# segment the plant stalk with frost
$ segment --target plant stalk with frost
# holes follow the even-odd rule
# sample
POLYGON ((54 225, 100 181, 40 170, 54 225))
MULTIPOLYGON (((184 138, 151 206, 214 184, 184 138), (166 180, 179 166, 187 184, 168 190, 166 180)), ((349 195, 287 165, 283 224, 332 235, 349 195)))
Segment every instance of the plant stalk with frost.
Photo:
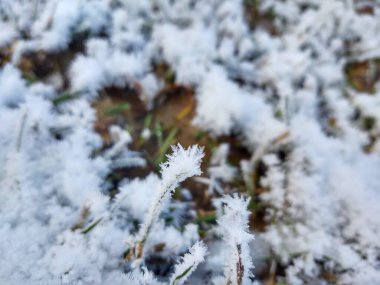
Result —
POLYGON ((171 285, 180 285, 184 283, 187 279, 196 269, 198 265, 202 262, 204 262, 204 258, 207 253, 207 249, 203 242, 197 242, 190 248, 189 253, 187 253, 183 256, 182 261, 175 266, 175 269, 169 283, 171 285))
POLYGON ((224 277, 227 285, 242 285, 249 284, 252 276, 253 263, 249 251, 249 243, 255 238, 249 231, 248 220, 250 213, 247 209, 250 199, 245 199, 236 195, 232 196, 226 196, 221 199, 222 211, 221 217, 217 220, 219 227, 219 229, 227 246, 226 258, 227 262, 224 269, 224 277))
POLYGON ((22 119, 18 136, 17 141, 17 152, 21 152, 20 151, 22 144, 22 140, 25 126, 27 118, 27 111, 25 111, 24 115, 23 113, 22 119))
POLYGON ((201 160, 204 155, 203 148, 197 146, 197 145, 189 147, 188 149, 184 149, 179 143, 177 146, 172 146, 173 153, 171 155, 167 155, 167 161, 161 164, 161 173, 162 177, 160 185, 156 195, 147 214, 146 215, 145 220, 139 231, 134 254, 137 258, 141 258, 143 255, 143 247, 152 227, 157 219, 162 209, 164 203, 171 195, 179 184, 188 178, 202 173, 200 167, 201 160))

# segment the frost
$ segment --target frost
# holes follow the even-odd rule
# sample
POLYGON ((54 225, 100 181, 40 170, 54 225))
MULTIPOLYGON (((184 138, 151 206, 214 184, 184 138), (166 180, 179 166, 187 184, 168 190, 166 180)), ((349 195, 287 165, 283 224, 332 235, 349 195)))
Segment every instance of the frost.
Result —
POLYGON ((229 144, 221 144, 214 152, 211 158, 211 167, 209 167, 208 172, 210 177, 209 179, 205 178, 198 178, 198 182, 199 181, 208 185, 208 191, 211 196, 215 190, 217 192, 220 194, 225 193, 222 187, 222 183, 231 182, 235 177, 237 172, 236 168, 228 164, 227 158, 229 151, 229 144))
POLYGON ((160 182, 159 178, 155 175, 152 174, 145 178, 144 183, 139 180, 133 180, 124 184, 120 189, 119 193, 116 197, 116 202, 120 208, 129 211, 132 216, 137 220, 142 221, 145 213, 147 213, 153 198, 154 194, 155 186, 159 184, 160 182))
POLYGON ((92 97, 96 96, 98 91, 107 86, 115 86, 124 87, 127 83, 131 84, 145 73, 147 68, 143 62, 144 60, 140 54, 128 54, 118 50, 113 49, 106 41, 99 39, 93 39, 88 41, 86 46, 87 56, 81 55, 74 61, 70 69, 70 74, 72 82, 72 88, 74 92, 83 92, 92 97))
POLYGON ((137 257, 141 258, 143 254, 143 247, 161 211, 164 204, 170 198, 176 187, 186 179, 192 176, 201 174, 200 165, 203 155, 203 150, 197 146, 192 146, 185 150, 180 144, 172 147, 173 153, 167 156, 167 162, 161 164, 161 174, 162 178, 151 204, 139 231, 136 252, 137 257))
POLYGON ((279 121, 274 118, 269 106, 259 97, 252 96, 247 91, 243 90, 228 79, 224 71, 219 68, 209 73, 200 87, 199 102, 197 108, 197 116, 195 123, 217 135, 231 134, 240 130, 244 135, 249 145, 266 143, 277 136, 285 130, 285 126, 279 121))
POLYGON ((9 23, 5 22, 0 22, 0 47, 6 46, 7 44, 11 43, 12 40, 17 37, 17 32, 13 25, 9 23))
POLYGON ((249 243, 254 239, 253 235, 249 233, 248 224, 248 219, 250 212, 246 210, 250 200, 236 196, 226 196, 218 201, 220 205, 221 216, 218 219, 219 230, 226 244, 225 255, 225 260, 229 260, 227 264, 225 264, 224 273, 225 282, 237 285, 251 284, 250 278, 252 273, 253 266, 249 251, 249 243))
POLYGON ((7 65, 0 71, 0 83, 1 87, 0 94, 0 105, 5 106, 14 107, 19 105, 24 99, 24 95, 26 91, 26 83, 22 80, 21 76, 20 71, 11 65, 7 65))
POLYGON ((183 284, 191 273, 195 270, 199 263, 204 262, 205 254, 206 256, 207 251, 206 247, 200 242, 198 242, 191 247, 188 253, 184 255, 181 262, 177 264, 175 268, 174 273, 171 278, 169 283, 173 285, 178 285, 183 284))
MULTIPOLYGON (((377 217, 380 210, 380 140, 380 85, 378 81, 380 49, 380 7, 376 1, 267 0, 263 1, 221 0, 198 1, 146 0, 132 1, 104 0, 1 0, 0 8, 0 284, 11 284, 188 284, 261 284, 260 276, 253 281, 253 264, 249 249, 253 236, 248 227, 250 213, 264 217, 265 226, 254 234, 269 248, 262 260, 271 259, 271 270, 279 266, 277 282, 285 281, 289 284, 324 284, 327 271, 340 284, 380 284, 380 223, 377 217), (97 104, 116 89, 123 94, 135 93, 151 113, 165 98, 168 85, 186 89, 195 103, 189 107, 193 125, 209 134, 207 140, 220 142, 206 146, 207 164, 201 171, 203 147, 176 145, 157 170, 143 148, 136 152, 136 146, 154 139, 156 135, 151 126, 134 129, 129 117, 114 117, 101 136, 97 133, 99 109, 97 104), (215 205, 218 223, 201 221, 203 212, 198 206, 204 203, 215 205), (203 174, 197 180, 205 193, 181 188, 185 179, 203 174), (229 194, 246 190, 252 200, 229 194), (359 83, 349 73, 359 67, 361 71, 359 83), (237 162, 231 159, 236 149, 243 150, 237 162), (135 169, 149 170, 141 176, 130 175, 135 169), (251 15, 259 16, 249 23, 251 15), (170 199, 178 188, 175 199, 170 199)), ((181 96, 174 91, 173 99, 181 96)))
MULTIPOLYGON (((8 12, 12 18, 13 22, 18 28, 18 33, 23 32, 31 37, 27 40, 22 40, 16 44, 16 50, 13 58, 15 62, 19 61, 22 54, 41 49, 54 52, 62 50, 68 47, 75 33, 79 33, 88 32, 94 34, 98 34, 106 26, 108 19, 108 13, 106 4, 96 0, 88 0, 76 2, 72 2, 68 0, 60 1, 53 0, 51 1, 34 1, 36 2, 18 1, 12 5, 9 0, 0 6, 0 11, 5 10, 6 15, 8 12)), ((6 37, 3 41, 7 41, 6 37)))
POLYGON ((162 181, 163 189, 167 189, 170 191, 174 190, 177 185, 189 177, 202 174, 200 167, 201 160, 204 155, 203 149, 197 146, 192 146, 185 150, 179 143, 177 146, 172 147, 173 154, 167 156, 167 162, 160 165, 161 169, 162 181))

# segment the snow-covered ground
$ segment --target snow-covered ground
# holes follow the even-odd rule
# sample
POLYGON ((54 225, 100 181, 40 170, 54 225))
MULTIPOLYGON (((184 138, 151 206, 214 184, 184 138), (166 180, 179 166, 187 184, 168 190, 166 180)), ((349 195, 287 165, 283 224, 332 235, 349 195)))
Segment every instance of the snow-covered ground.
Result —
MULTIPOLYGON (((359 63, 368 64, 363 77, 378 79, 380 51, 380 6, 377 1, 335 0, 135 0, 0 0, 0 284, 208 284, 221 285, 264 284, 264 277, 256 273, 262 261, 271 265, 271 272, 280 284, 380 284, 380 171, 380 85, 376 84, 365 90, 355 88, 347 75, 348 66, 359 63), (117 169, 144 167, 147 163, 143 153, 129 150, 134 138, 122 127, 115 125, 108 130, 113 143, 106 143, 94 129, 97 114, 92 106, 106 87, 127 88, 139 85, 139 97, 148 109, 155 109, 155 98, 166 82, 155 73, 153 65, 166 63, 173 72, 176 84, 189 87, 195 94, 195 115, 191 123, 216 138, 229 135, 237 138, 251 156, 232 166, 228 161, 229 144, 224 143, 216 147, 208 169, 199 180, 212 198, 218 219, 205 234, 186 215, 195 215, 189 190, 183 189, 183 200, 170 200, 180 183, 191 177, 200 175, 204 153, 201 146, 174 146, 159 171, 141 178, 123 177, 115 194, 108 177, 117 169), (23 71, 25 57, 47 54, 60 54, 65 51, 75 53, 63 73, 52 74, 42 80, 29 80, 23 71), (258 200, 264 210, 265 227, 254 234, 249 225, 250 199, 258 200), (224 195, 226 185, 239 175, 245 178, 246 193, 224 195), (248 7, 255 7, 257 17, 264 16, 271 21, 271 30, 247 17, 248 7), (59 104, 63 92, 73 97, 59 104), (258 170, 258 164, 262 170, 258 181, 252 181, 258 170), (81 50, 71 47, 75 41, 81 42, 81 50)), ((146 128, 143 137, 149 137, 150 131, 146 128)))

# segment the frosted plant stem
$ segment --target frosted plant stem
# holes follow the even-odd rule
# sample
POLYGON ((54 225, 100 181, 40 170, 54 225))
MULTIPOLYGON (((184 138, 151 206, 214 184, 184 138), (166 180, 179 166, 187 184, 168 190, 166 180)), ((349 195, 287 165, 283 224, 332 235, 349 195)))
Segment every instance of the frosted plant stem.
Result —
POLYGON ((199 241, 190 248, 189 252, 185 254, 182 258, 181 262, 176 265, 174 271, 173 275, 171 276, 169 284, 172 285, 182 285, 187 279, 196 269, 201 262, 204 262, 204 258, 207 253, 207 249, 202 241, 199 241))
POLYGON ((162 178, 158 192, 150 207, 144 222, 140 229, 134 251, 134 256, 139 259, 142 258, 143 254, 144 245, 152 228, 160 213, 161 213, 163 204, 166 199, 169 199, 172 193, 181 182, 192 176, 201 174, 200 165, 203 155, 203 148, 199 148, 198 146, 192 146, 187 149, 178 144, 177 146, 172 146, 173 153, 167 156, 167 162, 161 164, 161 172, 162 178))
POLYGON ((27 113, 26 111, 23 115, 21 123, 17 140, 17 149, 16 147, 17 152, 20 152, 21 147, 22 143, 22 140, 25 127, 27 117, 27 113))
POLYGON ((165 187, 165 186, 161 185, 161 188, 159 192, 161 193, 158 197, 158 198, 153 201, 149 211, 149 216, 148 214, 149 219, 145 222, 141 228, 141 231, 139 240, 137 243, 136 251, 135 254, 136 258, 141 258, 143 254, 143 248, 150 231, 158 216, 162 209, 162 205, 164 200, 168 195, 169 193, 175 189, 175 185, 169 185, 165 187))
POLYGON ((244 266, 242 261, 241 252, 241 245, 239 244, 238 243, 236 247, 237 249, 238 261, 236 265, 236 269, 237 277, 236 275, 237 280, 237 284, 240 285, 242 284, 244 272, 244 266))

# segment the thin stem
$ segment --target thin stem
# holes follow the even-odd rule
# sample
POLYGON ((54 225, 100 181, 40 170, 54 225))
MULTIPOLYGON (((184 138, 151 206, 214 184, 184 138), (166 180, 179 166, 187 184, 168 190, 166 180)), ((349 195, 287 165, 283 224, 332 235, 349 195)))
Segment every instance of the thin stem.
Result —
POLYGON ((141 229, 142 229, 142 233, 140 238, 136 245, 135 254, 136 258, 141 258, 143 254, 143 248, 146 240, 154 223, 156 218, 159 214, 159 209, 167 193, 169 193, 173 186, 166 187, 166 190, 161 193, 163 194, 160 195, 158 200, 153 202, 154 203, 151 209, 151 214, 149 215, 149 219, 146 223, 146 225, 143 225, 141 229))
POLYGON ((241 245, 239 244, 237 244, 237 246, 238 260, 236 265, 237 281, 237 285, 242 285, 243 281, 244 271, 244 266, 242 262, 241 253, 241 245))
POLYGON ((21 147, 22 143, 22 139, 23 135, 26 122, 27 114, 27 112, 25 112, 22 118, 21 124, 17 140, 17 146, 16 148, 17 152, 20 152, 21 147))

